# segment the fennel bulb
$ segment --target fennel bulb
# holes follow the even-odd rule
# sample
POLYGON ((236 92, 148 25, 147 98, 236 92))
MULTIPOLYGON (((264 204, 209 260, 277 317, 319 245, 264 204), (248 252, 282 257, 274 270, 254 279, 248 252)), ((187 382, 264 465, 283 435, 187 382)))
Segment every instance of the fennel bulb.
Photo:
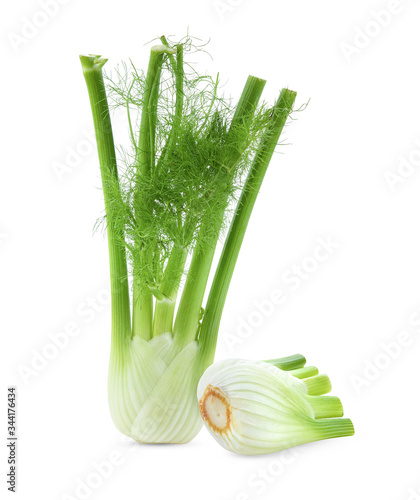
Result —
POLYGON ((341 417, 343 413, 339 398, 319 395, 330 391, 329 378, 316 376, 301 379, 297 377, 305 376, 305 369, 287 371, 267 362, 238 359, 218 361, 205 371, 199 382, 197 392, 201 417, 212 436, 227 450, 241 454, 252 455, 271 453, 306 443, 330 438, 354 435, 353 423, 348 419, 330 417, 341 417))

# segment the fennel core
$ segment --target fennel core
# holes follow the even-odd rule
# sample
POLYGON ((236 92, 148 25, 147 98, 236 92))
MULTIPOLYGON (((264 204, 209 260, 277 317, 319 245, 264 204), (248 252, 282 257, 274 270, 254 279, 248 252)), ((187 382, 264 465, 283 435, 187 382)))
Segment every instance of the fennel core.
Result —
POLYGON ((144 74, 130 65, 116 79, 105 84, 102 69, 107 60, 97 55, 80 56, 93 116, 103 188, 110 264, 112 310, 112 336, 108 388, 110 409, 115 425, 125 434, 140 442, 188 442, 195 436, 202 425, 196 398, 197 384, 205 369, 213 362, 219 326, 226 297, 245 232, 264 176, 296 97, 296 93, 284 88, 273 107, 258 104, 266 81, 249 75, 236 108, 229 100, 219 96, 219 80, 198 74, 183 58, 191 47, 190 39, 172 46, 163 36, 160 44, 151 48, 148 70, 144 74), (126 110, 132 147, 117 162, 108 101, 126 110), (227 234, 205 307, 203 301, 217 244, 221 236, 228 228, 227 234), (233 200, 238 200, 232 218, 230 213, 233 200))

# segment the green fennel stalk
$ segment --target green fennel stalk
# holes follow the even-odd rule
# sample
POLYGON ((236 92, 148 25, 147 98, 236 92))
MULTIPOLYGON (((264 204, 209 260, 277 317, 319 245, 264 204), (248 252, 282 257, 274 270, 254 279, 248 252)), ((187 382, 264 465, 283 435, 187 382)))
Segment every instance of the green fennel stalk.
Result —
MULTIPOLYGON (((196 398, 197 384, 204 371, 213 361, 223 307, 248 222, 267 168, 287 119, 293 108, 295 93, 284 88, 273 108, 259 102, 266 81, 249 76, 237 105, 219 95, 219 80, 197 74, 183 59, 191 46, 189 39, 173 46, 162 36, 162 44, 152 47, 147 73, 143 74, 131 66, 118 73, 117 82, 109 81, 106 90, 102 69, 107 59, 93 55, 80 57, 88 91, 95 128, 105 204, 110 264, 112 304, 112 338, 108 388, 111 414, 116 425, 122 432, 141 442, 187 442, 195 436, 202 425, 196 398), (117 162, 110 118, 108 98, 112 105, 126 108, 132 145, 117 162), (206 303, 203 303, 216 248, 222 234, 228 228, 232 202, 239 198, 206 303), (132 280, 132 299, 130 305, 129 292, 132 280)), ((288 370, 304 370, 301 361, 287 358, 288 370)))

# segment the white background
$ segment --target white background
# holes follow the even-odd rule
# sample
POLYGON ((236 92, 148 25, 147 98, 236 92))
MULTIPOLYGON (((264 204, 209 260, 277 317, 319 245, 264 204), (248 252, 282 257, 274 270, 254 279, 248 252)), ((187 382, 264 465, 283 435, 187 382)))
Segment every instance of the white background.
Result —
MULTIPOLYGON (((2 405, 0 432, 4 436, 1 461, 5 472, 6 385, 17 384, 19 403, 19 497, 23 499, 55 499, 82 498, 76 486, 92 477, 96 464, 114 459, 113 471, 83 498, 165 498, 238 500, 291 498, 408 500, 420 498, 419 455, 419 379, 418 375, 420 284, 420 141, 419 4, 415 1, 312 1, 224 0, 220 2, 189 0, 149 2, 90 0, 67 0, 43 15, 39 0, 1 3, 1 41, 2 151, 0 187, 0 270, 2 405), (340 397, 357 430, 355 437, 306 445, 289 452, 253 458, 233 455, 220 448, 205 430, 189 445, 142 446, 122 439, 110 420, 106 392, 110 329, 107 244, 101 234, 92 235, 93 224, 102 211, 98 161, 91 142, 84 137, 92 131, 90 109, 78 54, 95 53, 109 57, 108 69, 131 57, 140 68, 147 64, 149 48, 145 43, 164 33, 181 38, 189 29, 191 34, 211 42, 208 48, 214 59, 200 58, 200 68, 214 74, 219 70, 227 93, 238 97, 248 73, 268 79, 264 96, 271 103, 283 85, 298 91, 298 106, 311 99, 308 108, 286 129, 286 143, 271 164, 251 220, 225 308, 217 357, 272 358, 299 352, 333 379, 333 393, 340 397), (74 322, 81 331, 28 379, 20 374, 51 341, 49 335, 61 332, 74 322), (287 298, 243 339, 238 338, 238 330, 276 288, 287 298), (329 238, 339 246, 325 262, 310 261, 319 238, 329 238), (296 289, 286 282, 293 264, 317 267, 296 289), (82 153, 71 166, 66 155, 78 148, 82 153), (57 176, 57 164, 67 164, 71 171, 57 176), (407 332, 404 347, 395 347, 401 332, 407 332), (394 360, 385 352, 393 342, 394 360), (402 158, 409 163, 401 170, 402 158)), ((7 490, 3 472, 1 490, 7 490)))

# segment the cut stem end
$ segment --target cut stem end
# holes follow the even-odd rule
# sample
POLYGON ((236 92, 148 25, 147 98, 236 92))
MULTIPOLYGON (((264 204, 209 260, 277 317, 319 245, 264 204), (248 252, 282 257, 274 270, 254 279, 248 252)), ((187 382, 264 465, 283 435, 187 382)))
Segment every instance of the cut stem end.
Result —
POLYGON ((203 420, 210 428, 214 432, 218 434, 222 434, 226 433, 230 430, 232 421, 232 408, 226 395, 216 387, 209 384, 199 402, 199 406, 200 414, 203 420))

